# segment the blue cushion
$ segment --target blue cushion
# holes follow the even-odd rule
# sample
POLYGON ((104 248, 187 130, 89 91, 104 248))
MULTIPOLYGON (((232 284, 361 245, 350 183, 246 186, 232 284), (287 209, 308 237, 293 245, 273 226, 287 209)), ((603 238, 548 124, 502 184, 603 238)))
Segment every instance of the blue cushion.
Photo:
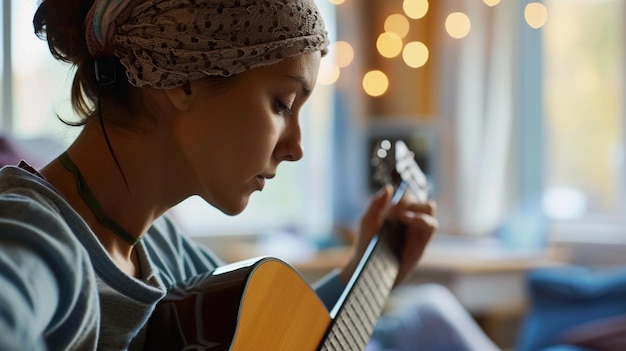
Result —
POLYGON ((593 351, 595 350, 591 350, 569 345, 555 345, 557 346, 553 346, 546 348, 540 350, 542 351, 593 351))
POLYGON ((522 325, 518 338, 517 351, 530 351, 541 350, 551 346, 559 345, 559 335, 569 328, 587 322, 614 316, 626 314, 626 267, 598 269, 576 266, 569 267, 545 268, 531 271, 527 278, 527 286, 530 302, 529 311, 522 325))

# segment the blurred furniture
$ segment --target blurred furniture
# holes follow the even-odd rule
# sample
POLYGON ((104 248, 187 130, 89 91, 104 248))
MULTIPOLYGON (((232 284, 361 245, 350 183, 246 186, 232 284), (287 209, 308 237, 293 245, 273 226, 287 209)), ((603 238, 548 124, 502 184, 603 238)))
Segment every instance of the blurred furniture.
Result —
POLYGON ((503 349, 511 349, 515 344, 521 321, 526 313, 529 300, 525 286, 528 272, 534 270, 567 265, 569 261, 569 251, 555 248, 531 249, 524 250, 507 247, 495 238, 472 238, 441 235, 430 245, 410 281, 416 283, 436 283, 447 287, 475 319, 491 339, 503 349))
POLYGON ((62 141, 44 137, 38 138, 19 138, 7 133, 0 132, 0 167, 7 165, 18 165, 21 160, 24 160, 35 168, 40 168, 60 154, 64 150, 65 146, 62 141))
POLYGON ((577 342, 584 347, 564 346, 566 338, 586 339, 590 341, 606 343, 609 339, 605 335, 595 341, 589 336, 591 332, 596 335, 610 333, 622 339, 626 336, 626 280, 626 266, 596 269, 580 266, 568 266, 570 267, 544 268, 531 271, 527 278, 527 289, 530 302, 528 312, 519 333, 516 351, 596 350, 618 350, 607 346, 600 348, 589 348, 591 343, 577 342))

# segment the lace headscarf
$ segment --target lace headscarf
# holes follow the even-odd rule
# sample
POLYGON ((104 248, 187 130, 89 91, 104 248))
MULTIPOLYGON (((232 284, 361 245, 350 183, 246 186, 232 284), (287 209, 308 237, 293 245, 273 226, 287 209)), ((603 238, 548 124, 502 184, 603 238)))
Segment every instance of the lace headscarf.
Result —
POLYGON ((157 88, 170 88, 182 85, 189 81, 209 76, 231 76, 255 67, 277 63, 283 59, 305 53, 319 51, 325 54, 329 42, 322 18, 313 0, 96 0, 86 19, 87 43, 91 54, 95 57, 115 54, 126 68, 129 82, 136 87, 151 86, 157 88))

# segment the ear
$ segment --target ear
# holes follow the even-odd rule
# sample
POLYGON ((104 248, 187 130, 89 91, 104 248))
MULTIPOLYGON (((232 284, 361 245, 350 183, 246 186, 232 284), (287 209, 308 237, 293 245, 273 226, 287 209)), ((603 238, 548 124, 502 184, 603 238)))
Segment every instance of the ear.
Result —
POLYGON ((174 107, 180 111, 187 111, 190 107, 194 100, 196 96, 192 90, 190 82, 188 82, 181 86, 169 89, 165 89, 165 93, 174 107))

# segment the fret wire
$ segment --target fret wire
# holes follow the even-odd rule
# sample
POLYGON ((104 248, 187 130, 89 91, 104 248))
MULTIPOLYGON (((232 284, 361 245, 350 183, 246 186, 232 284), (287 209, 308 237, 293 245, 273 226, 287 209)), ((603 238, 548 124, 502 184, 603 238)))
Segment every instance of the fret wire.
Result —
POLYGON ((337 343, 341 340, 339 340, 339 336, 337 332, 337 328, 335 326, 332 331, 332 337, 331 339, 333 343, 337 343))
MULTIPOLYGON (((364 344, 367 343, 367 330, 363 324, 361 323, 354 323, 354 328, 350 328, 351 334, 356 341, 360 344, 364 344)), ((352 310, 355 315, 352 317, 356 317, 356 312, 352 306, 352 310)))
MULTIPOLYGON (((374 303, 378 301, 378 296, 380 295, 380 291, 373 289, 369 286, 365 287, 364 288, 364 289, 367 288, 367 294, 363 294, 367 296, 368 305, 372 305, 372 299, 374 303)), ((375 306, 370 306, 374 308, 378 306, 373 305, 375 306)))
POLYGON ((330 338, 327 338, 322 346, 320 351, 329 351, 333 349, 332 346, 332 344, 333 342, 335 340, 329 337, 330 338))
POLYGON ((358 339, 358 344, 361 345, 366 345, 369 338, 369 326, 358 323, 356 324, 356 328, 358 339))
POLYGON ((344 346, 342 345, 346 345, 347 341, 342 336, 338 335, 337 335, 334 344, 333 342, 333 347, 337 348, 342 347, 344 346))
POLYGON ((343 341, 345 342, 349 342, 349 335, 346 330, 345 331, 347 324, 346 326, 345 320, 341 319, 343 320, 339 321, 339 332, 343 341))
POLYGON ((371 326, 375 325, 377 320, 378 316, 372 309, 368 309, 364 311, 363 314, 364 319, 366 319, 367 323, 364 325, 369 329, 371 328, 371 326))
POLYGON ((346 321, 344 319, 342 322, 342 330, 345 330, 345 333, 343 335, 345 336, 345 340, 350 344, 348 345, 354 346, 358 345, 357 342, 357 341, 354 336, 350 331, 349 327, 346 321))
POLYGON ((361 306, 363 306, 363 312, 367 314, 368 314, 368 318, 367 322, 369 323, 371 322, 369 316, 370 305, 369 302, 371 302, 367 299, 366 298, 363 293, 359 293, 361 294, 356 294, 355 297, 358 301, 361 306))
POLYGON ((333 345, 335 351, 336 350, 340 350, 345 347, 345 346, 347 342, 344 340, 338 340, 336 344, 337 345, 333 345))
POLYGON ((372 312, 371 308, 367 308, 363 310, 364 317, 366 317, 367 321, 367 326, 376 322, 377 316, 374 316, 373 312, 372 312))
POLYGON ((368 311, 368 315, 373 315, 374 320, 378 318, 373 314, 377 313, 380 306, 380 298, 381 294, 379 290, 375 290, 371 295, 373 299, 373 301, 370 300, 369 308, 367 309, 368 311))
MULTIPOLYGON (((357 312, 354 306, 354 305, 355 304, 349 303, 347 307, 348 308, 347 313, 350 318, 350 320, 355 321, 355 319, 360 319, 360 313, 357 312)), ((357 326, 363 323, 352 323, 356 326, 357 326)))
POLYGON ((335 336, 333 340, 332 341, 332 345, 337 349, 339 349, 340 348, 342 344, 342 339, 341 341, 336 333, 335 336))
POLYGON ((336 342, 336 337, 333 336, 335 335, 329 334, 326 339, 324 343, 321 351, 325 351, 332 347, 332 344, 336 342))
MULTIPOLYGON (((360 323, 358 324, 365 324, 369 321, 364 320, 363 318, 364 316, 362 312, 364 311, 359 311, 362 313, 358 313, 359 321, 360 323)), ((356 308, 355 308, 353 303, 350 303, 348 307, 349 311, 356 312, 356 308)))
POLYGON ((368 341, 371 335, 370 333, 370 329, 371 329, 369 325, 362 324, 358 324, 357 328, 359 332, 359 334, 361 338, 361 342, 362 344, 366 344, 368 341))

